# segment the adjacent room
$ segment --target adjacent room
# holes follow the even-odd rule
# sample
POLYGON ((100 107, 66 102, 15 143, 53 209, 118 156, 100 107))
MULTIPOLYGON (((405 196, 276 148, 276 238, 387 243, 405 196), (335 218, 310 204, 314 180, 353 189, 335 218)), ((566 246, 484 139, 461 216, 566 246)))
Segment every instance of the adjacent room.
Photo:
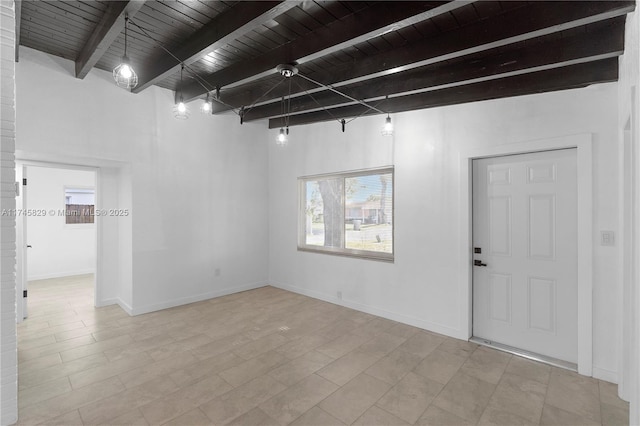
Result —
MULTIPOLYGON (((66 299, 72 294, 81 304, 94 305, 95 296, 96 234, 94 209, 95 205, 95 171, 75 168, 68 168, 42 163, 16 163, 16 179, 23 184, 15 202, 22 211, 32 212, 20 216, 16 223, 16 231, 19 236, 17 246, 21 248, 17 256, 16 280, 19 293, 23 295, 21 302, 17 304, 18 319, 29 318, 29 293, 43 295, 46 300, 66 299)), ((48 318, 52 311, 43 309, 44 318, 48 318)))
POLYGON ((347 425, 515 425, 640 425, 640 117, 639 113, 640 27, 636 1, 412 1, 4 0, 0 3, 2 56, 1 131, 0 424, 347 425))

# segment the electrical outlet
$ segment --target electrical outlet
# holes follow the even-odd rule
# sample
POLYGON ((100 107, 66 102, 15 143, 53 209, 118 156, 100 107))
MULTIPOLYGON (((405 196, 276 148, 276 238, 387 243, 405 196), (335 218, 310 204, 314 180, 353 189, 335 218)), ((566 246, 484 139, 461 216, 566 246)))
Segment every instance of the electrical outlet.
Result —
POLYGON ((615 236, 614 231, 601 231, 601 245, 604 246, 614 246, 615 244, 615 236))
POLYGON ((340 300, 342 300, 342 291, 337 291, 337 298, 340 300))

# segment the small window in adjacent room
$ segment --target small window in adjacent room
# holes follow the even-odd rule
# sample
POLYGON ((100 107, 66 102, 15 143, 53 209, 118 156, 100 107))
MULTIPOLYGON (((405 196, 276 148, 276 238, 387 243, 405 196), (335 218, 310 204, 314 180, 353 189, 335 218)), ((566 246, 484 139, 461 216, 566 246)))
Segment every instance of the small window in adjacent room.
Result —
POLYGON ((393 261, 393 168, 378 169, 299 178, 300 201, 299 224, 299 236, 298 249, 305 250, 393 261))
POLYGON ((94 223, 95 200, 95 190, 92 188, 79 188, 67 187, 65 190, 65 224, 90 224, 94 223))

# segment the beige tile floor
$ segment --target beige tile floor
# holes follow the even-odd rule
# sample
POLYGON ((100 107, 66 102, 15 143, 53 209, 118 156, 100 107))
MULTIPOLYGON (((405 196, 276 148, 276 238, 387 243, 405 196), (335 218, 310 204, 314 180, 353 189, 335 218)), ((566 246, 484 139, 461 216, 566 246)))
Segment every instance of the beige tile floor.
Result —
POLYGON ((625 425, 628 421, 628 405, 617 398, 615 385, 394 322, 271 287, 250 291, 131 318, 117 306, 93 309, 92 275, 30 282, 30 317, 19 325, 19 424, 74 425, 78 424, 263 425, 468 425, 472 424, 533 425, 625 425))

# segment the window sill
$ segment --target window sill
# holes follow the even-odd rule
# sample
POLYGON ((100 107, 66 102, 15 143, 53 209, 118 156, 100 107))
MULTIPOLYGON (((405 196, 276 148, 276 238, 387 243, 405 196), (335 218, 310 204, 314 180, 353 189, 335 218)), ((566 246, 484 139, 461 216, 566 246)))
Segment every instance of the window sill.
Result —
POLYGON ((394 263, 394 255, 387 253, 380 253, 369 251, 337 249, 319 246, 303 246, 299 245, 297 248, 298 251, 313 253, 324 254, 344 257, 348 257, 366 260, 371 260, 389 263, 394 263))

